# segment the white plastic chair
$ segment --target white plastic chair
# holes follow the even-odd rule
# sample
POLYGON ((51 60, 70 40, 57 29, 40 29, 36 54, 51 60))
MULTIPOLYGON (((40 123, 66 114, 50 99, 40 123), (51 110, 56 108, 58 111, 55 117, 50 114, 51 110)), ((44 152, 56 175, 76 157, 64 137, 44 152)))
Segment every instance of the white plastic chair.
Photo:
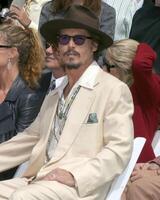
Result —
POLYGON ((152 142, 152 146, 156 157, 159 156, 160 156, 160 130, 157 130, 155 133, 155 135, 152 142))
POLYGON ((127 166, 123 172, 117 177, 115 179, 112 184, 111 188, 105 200, 120 200, 125 187, 126 186, 130 176, 136 163, 141 152, 146 141, 146 139, 142 137, 138 137, 134 139, 133 150, 130 161, 129 162, 127 166))
POLYGON ((19 166, 14 175, 14 178, 21 177, 27 168, 28 166, 29 161, 27 161, 23 163, 19 166))

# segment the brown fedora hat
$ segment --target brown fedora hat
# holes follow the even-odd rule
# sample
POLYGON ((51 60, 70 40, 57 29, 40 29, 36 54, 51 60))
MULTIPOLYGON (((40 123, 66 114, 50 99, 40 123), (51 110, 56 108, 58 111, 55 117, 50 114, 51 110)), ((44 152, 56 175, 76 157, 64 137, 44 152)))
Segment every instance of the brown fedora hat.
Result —
POLYGON ((113 42, 113 40, 105 33, 99 30, 99 20, 97 16, 89 9, 86 7, 79 5, 73 5, 64 11, 64 12, 62 16, 53 20, 49 21, 42 26, 40 30, 40 31, 42 35, 46 40, 47 41, 53 43, 51 42, 56 42, 57 36, 57 35, 61 29, 70 28, 79 28, 87 30, 96 41, 98 42, 99 46, 98 50, 102 50, 110 46, 113 42))

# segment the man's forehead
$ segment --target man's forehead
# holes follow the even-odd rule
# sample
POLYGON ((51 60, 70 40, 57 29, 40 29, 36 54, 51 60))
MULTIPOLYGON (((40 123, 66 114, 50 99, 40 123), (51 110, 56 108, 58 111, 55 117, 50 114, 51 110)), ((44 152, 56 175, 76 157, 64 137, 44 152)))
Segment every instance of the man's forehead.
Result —
POLYGON ((67 29, 63 29, 59 32, 62 33, 67 33, 74 34, 72 33, 76 34, 74 33, 79 34, 85 34, 89 35, 89 32, 87 30, 78 28, 65 28, 67 29))

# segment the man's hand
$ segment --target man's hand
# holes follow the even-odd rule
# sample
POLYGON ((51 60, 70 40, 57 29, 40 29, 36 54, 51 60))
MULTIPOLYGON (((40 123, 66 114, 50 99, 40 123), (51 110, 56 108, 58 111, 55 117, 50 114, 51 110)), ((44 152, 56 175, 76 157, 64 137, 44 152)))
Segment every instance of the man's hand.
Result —
POLYGON ((151 163, 149 163, 148 168, 148 170, 159 170, 160 168, 160 166, 157 164, 153 162, 151 163))
POLYGON ((31 22, 31 20, 30 20, 28 15, 24 9, 25 8, 20 8, 14 5, 12 5, 10 9, 10 17, 14 19, 17 19, 24 27, 28 27, 31 22))
POLYGON ((140 170, 136 170, 138 171, 133 171, 130 178, 130 181, 133 182, 141 178, 142 178, 142 176, 140 172, 140 170))
POLYGON ((75 180, 72 174, 68 171, 63 169, 57 168, 55 169, 49 173, 44 177, 43 176, 42 180, 55 181, 57 181, 63 184, 67 185, 71 187, 74 187, 75 185, 75 180))
POLYGON ((133 171, 135 171, 143 169, 146 163, 137 163, 134 168, 133 171))
POLYGON ((133 182, 145 176, 146 176, 146 174, 154 175, 159 171, 156 171, 160 169, 159 165, 158 165, 155 163, 137 163, 132 173, 130 178, 131 182, 133 182), (147 171, 149 172, 145 173, 143 172, 147 171))

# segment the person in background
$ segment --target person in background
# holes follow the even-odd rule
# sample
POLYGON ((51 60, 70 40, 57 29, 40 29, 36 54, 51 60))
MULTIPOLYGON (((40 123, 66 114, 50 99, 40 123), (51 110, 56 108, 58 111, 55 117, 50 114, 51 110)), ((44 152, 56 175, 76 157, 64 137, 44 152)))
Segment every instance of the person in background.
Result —
POLYGON ((47 2, 43 7, 40 15, 39 26, 39 30, 43 24, 50 20, 54 19, 56 13, 58 13, 64 10, 69 6, 73 4, 78 4, 83 5, 89 8, 99 16, 100 22, 100 29, 110 36, 113 40, 114 36, 115 28, 115 19, 116 17, 114 8, 113 8, 107 4, 100 0, 66 0, 68 1, 60 0, 54 0, 47 2))
POLYGON ((142 3, 143 5, 143 0, 102 0, 106 3, 114 8, 116 12, 116 18, 115 31, 115 35, 114 39, 115 41, 117 40, 128 39, 132 23, 132 20, 135 13, 140 7, 141 9, 142 3))
POLYGON ((106 66, 107 71, 117 77, 121 80, 127 83, 131 90, 133 97, 135 111, 133 116, 134 128, 134 133, 136 138, 140 136, 146 138, 146 142, 139 159, 133 171, 128 184, 122 196, 121 200, 149 200, 153 199, 155 200, 159 200, 160 192, 160 157, 155 158, 154 152, 151 144, 155 133, 158 127, 160 114, 160 77, 153 72, 153 65, 156 58, 156 54, 152 48, 148 45, 144 43, 139 43, 134 40, 129 39, 115 42, 112 46, 107 49, 106 56, 107 62, 106 66))
POLYGON ((25 27, 34 28, 36 30, 38 30, 39 19, 41 10, 43 6, 48 0, 27 0, 24 2, 24 6, 20 7, 15 4, 14 5, 14 0, 13 1, 10 8, 10 17, 14 18, 14 19, 18 20, 19 23, 25 27))
POLYGON ((130 38, 138 41, 147 43, 155 50, 157 54, 157 58, 154 63, 154 71, 158 74, 160 74, 160 44, 159 46, 160 40, 160 36, 159 32, 160 26, 160 0, 154 0, 156 1, 148 0, 144 0, 144 3, 141 9, 138 10, 135 14, 133 18, 133 21, 130 34, 130 38))
POLYGON ((144 43, 138 43, 137 41, 129 39, 118 41, 108 48, 106 52, 106 56, 108 71, 126 83, 130 88, 133 97, 134 107, 133 124, 134 122, 134 137, 146 137, 146 142, 139 158, 138 162, 142 163, 147 162, 155 158, 154 152, 152 146, 152 141, 155 133, 158 127, 159 120, 160 114, 160 77, 153 72, 153 66, 156 59, 156 54, 154 50, 148 45, 144 43))
MULTIPOLYGON (((5 142, 10 139, 18 133, 23 131, 26 128, 33 122, 37 115, 40 109, 42 102, 44 98, 45 94, 37 91, 38 83, 44 63, 44 55, 40 39, 34 31, 30 29, 24 29, 11 23, 7 23, 0 24, 0 143, 5 142)), ((0 180, 4 179, 11 178, 14 173, 14 169, 6 173, 5 172, 0 174, 0 180)))
POLYGON ((48 93, 54 89, 58 87, 58 86, 61 82, 63 79, 64 74, 65 76, 65 72, 64 70, 61 66, 58 53, 56 44, 51 44, 47 43, 46 46, 46 50, 45 63, 46 69, 44 73, 43 72, 42 77, 40 81, 40 88, 44 90, 48 93))
POLYGON ((34 200, 66 199, 73 200, 77 199, 96 200, 103 200, 113 181, 114 177, 122 172, 129 160, 131 155, 133 140, 133 126, 132 122, 133 104, 130 92, 127 85, 102 70, 94 60, 95 53, 111 45, 113 40, 106 34, 99 30, 99 21, 97 16, 89 9, 83 6, 77 5, 71 5, 64 13, 63 18, 50 21, 43 25, 41 29, 41 33, 47 41, 58 45, 59 58, 67 76, 59 87, 47 95, 41 108, 39 115, 29 128, 6 143, 0 146, 0 171, 13 166, 30 158, 29 165, 27 169, 21 178, 14 179, 0 182, 0 199, 25 200, 31 199, 34 200), (14 155, 7 151, 9 146, 14 153, 14 155), (11 159, 6 161, 6 157, 11 159))

